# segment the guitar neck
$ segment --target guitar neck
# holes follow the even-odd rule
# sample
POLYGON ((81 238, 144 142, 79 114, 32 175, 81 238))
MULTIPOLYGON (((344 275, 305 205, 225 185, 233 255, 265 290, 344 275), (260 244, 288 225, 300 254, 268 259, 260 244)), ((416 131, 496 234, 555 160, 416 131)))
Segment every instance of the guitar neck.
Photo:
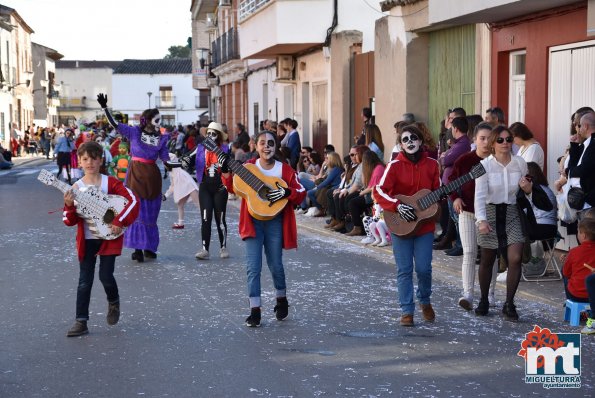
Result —
POLYGON ((94 198, 90 197, 86 192, 76 189, 72 189, 72 186, 64 182, 56 180, 52 183, 52 187, 53 186, 62 192, 65 193, 70 190, 73 192, 76 201, 81 205, 83 205, 87 208, 99 214, 105 212, 104 206, 94 198))
MULTIPOLYGON (((229 162, 229 166, 231 170, 255 191, 259 192, 265 184, 255 175, 249 170, 241 163, 235 160, 230 158, 229 162)), ((207 145, 207 149, 219 155, 223 153, 219 147, 215 145, 208 145, 212 147, 210 149, 207 145)), ((205 139, 210 141, 210 138, 205 139)))
POLYGON ((433 204, 439 201, 440 198, 453 192, 459 188, 466 183, 474 179, 472 173, 468 173, 466 174, 428 194, 423 197, 419 200, 419 204, 422 209, 427 209, 433 204))

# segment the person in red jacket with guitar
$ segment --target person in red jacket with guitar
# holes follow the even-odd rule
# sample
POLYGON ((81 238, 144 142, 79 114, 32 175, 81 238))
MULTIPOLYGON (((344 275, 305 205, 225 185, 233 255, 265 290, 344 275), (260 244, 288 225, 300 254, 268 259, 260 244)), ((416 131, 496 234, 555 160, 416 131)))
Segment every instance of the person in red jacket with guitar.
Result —
MULTIPOLYGON (((380 182, 374 189, 374 197, 377 202, 385 211, 396 212, 401 219, 408 223, 417 223, 418 217, 414 207, 396 198, 397 195, 411 196, 423 189, 436 190, 440 186, 438 161, 428 157, 422 148, 423 144, 423 134, 414 126, 405 126, 402 131, 400 142, 402 149, 397 158, 389 163, 380 182)), ((432 282, 432 249, 435 220, 431 218, 420 222, 411 235, 399 236, 392 232, 393 253, 395 258, 397 270, 397 282, 398 296, 402 313, 400 321, 400 326, 414 326, 413 315, 415 308, 413 297, 413 273, 414 265, 417 276, 418 286, 416 294, 422 310, 423 319, 432 323, 436 317, 430 301, 432 282)))
POLYGON ((300 184, 295 171, 289 164, 274 159, 277 148, 275 136, 270 132, 262 131, 255 137, 256 149, 260 158, 248 160, 244 165, 229 159, 229 154, 219 151, 219 162, 224 165, 228 164, 234 172, 234 190, 242 198, 240 212, 239 232, 246 245, 247 275, 247 283, 251 312, 245 322, 248 327, 259 327, 261 320, 261 276, 263 247, 276 291, 276 304, 274 308, 276 319, 281 321, 287 317, 289 304, 286 295, 286 283, 282 257, 282 249, 297 249, 297 229, 295 215, 293 209, 302 202, 306 194, 305 188, 300 184))
POLYGON ((134 193, 115 177, 100 174, 99 170, 103 162, 103 148, 97 142, 89 141, 81 145, 77 151, 80 165, 84 172, 83 178, 76 182, 73 188, 64 194, 64 205, 63 222, 68 226, 77 226, 76 243, 80 265, 79 284, 77 290, 76 315, 76 321, 67 334, 68 337, 78 336, 88 333, 87 322, 89 318, 89 306, 96 261, 99 256, 99 278, 106 292, 108 302, 107 323, 114 326, 119 320, 120 311, 118 286, 113 275, 116 256, 121 254, 123 242, 122 228, 131 225, 138 216, 140 205, 134 193), (72 189, 82 191, 86 190, 95 186, 107 194, 114 194, 124 197, 128 202, 121 212, 114 217, 110 224, 111 232, 119 237, 109 240, 99 239, 94 235, 87 222, 77 212, 77 206, 74 201, 76 196, 72 189))

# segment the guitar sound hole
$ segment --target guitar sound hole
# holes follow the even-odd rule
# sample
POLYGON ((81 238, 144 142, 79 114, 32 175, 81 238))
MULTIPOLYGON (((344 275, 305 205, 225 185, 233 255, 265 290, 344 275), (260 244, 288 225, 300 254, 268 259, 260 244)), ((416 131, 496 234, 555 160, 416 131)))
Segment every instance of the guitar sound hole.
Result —
POLYGON ((108 209, 104 215, 103 218, 104 223, 109 224, 111 224, 115 217, 115 214, 113 210, 112 209, 108 209))
POLYGON ((268 201, 266 194, 270 191, 270 188, 267 186, 263 186, 258 192, 258 196, 264 201, 268 201))

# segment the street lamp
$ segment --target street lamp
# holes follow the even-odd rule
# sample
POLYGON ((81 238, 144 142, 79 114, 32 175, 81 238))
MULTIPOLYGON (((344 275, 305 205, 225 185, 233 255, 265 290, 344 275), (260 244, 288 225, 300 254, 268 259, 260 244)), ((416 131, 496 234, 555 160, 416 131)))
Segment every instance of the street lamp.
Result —
POLYGON ((207 64, 207 58, 209 54, 209 49, 207 48, 199 48, 197 49, 196 50, 196 54, 199 61, 200 69, 204 69, 207 64))
POLYGON ((151 97, 153 93, 149 91, 148 93, 147 91, 147 93, 149 100, 149 108, 151 108, 151 97))

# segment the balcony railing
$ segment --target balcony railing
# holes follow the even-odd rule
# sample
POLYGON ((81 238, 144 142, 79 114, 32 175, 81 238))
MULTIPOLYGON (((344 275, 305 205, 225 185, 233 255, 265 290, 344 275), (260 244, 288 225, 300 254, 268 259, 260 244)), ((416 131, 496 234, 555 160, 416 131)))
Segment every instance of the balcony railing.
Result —
POLYGON ((236 30, 232 28, 212 42, 211 47, 211 68, 215 68, 232 60, 239 59, 238 39, 236 30))
POLYGON ((156 96, 155 101, 156 99, 155 106, 158 108, 176 108, 176 97, 174 96, 169 96, 165 97, 161 96, 156 96))
POLYGON ((268 3, 273 0, 241 0, 239 7, 239 20, 241 21, 247 18, 256 12, 268 3))

